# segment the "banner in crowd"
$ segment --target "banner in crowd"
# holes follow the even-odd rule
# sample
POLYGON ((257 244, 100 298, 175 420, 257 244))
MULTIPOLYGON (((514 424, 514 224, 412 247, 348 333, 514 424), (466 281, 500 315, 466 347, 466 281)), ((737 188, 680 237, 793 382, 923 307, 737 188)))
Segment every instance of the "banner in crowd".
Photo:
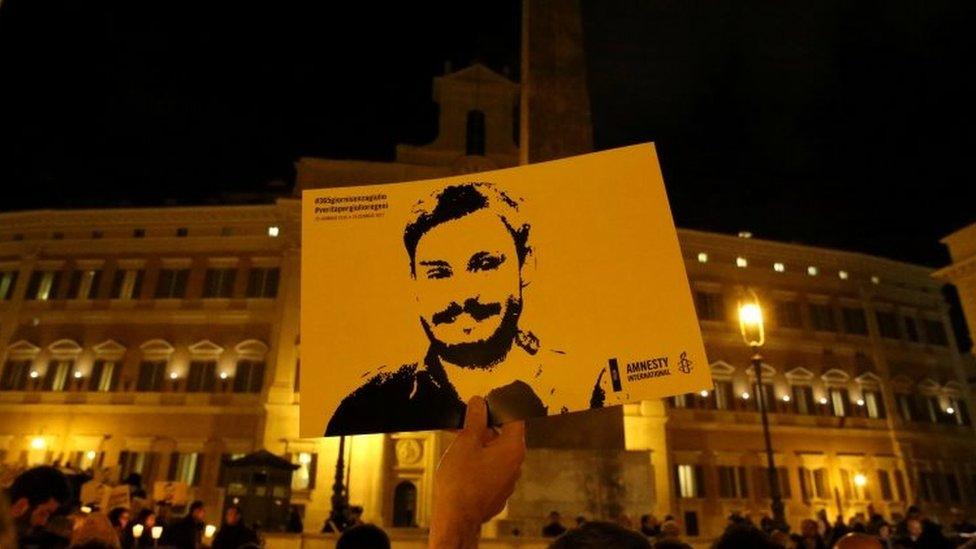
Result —
POLYGON ((466 400, 474 395, 486 396, 492 424, 530 417, 568 413, 711 388, 711 379, 685 270, 654 146, 646 144, 515 168, 415 182, 306 190, 302 199, 301 348, 301 436, 312 436, 454 428, 462 425, 466 400))

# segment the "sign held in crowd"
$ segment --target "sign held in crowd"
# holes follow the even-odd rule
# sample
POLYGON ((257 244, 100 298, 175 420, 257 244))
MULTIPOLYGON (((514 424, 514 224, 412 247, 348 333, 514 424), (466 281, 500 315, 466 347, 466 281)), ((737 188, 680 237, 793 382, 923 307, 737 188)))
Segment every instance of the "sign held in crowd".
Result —
POLYGON ((579 411, 711 388, 711 380, 687 278, 654 146, 645 144, 521 167, 417 182, 308 190, 302 199, 301 377, 301 434, 308 436, 455 428, 463 424, 464 402, 472 395, 486 396, 491 423, 579 411))

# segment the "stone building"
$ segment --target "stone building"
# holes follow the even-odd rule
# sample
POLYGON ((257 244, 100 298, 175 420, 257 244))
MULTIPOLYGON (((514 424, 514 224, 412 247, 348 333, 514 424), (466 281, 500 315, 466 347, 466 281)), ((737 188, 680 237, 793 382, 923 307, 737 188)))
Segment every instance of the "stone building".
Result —
MULTIPOLYGON (((526 467, 507 511, 487 529, 502 536, 512 529, 535 533, 549 510, 591 517, 673 513, 692 534, 705 537, 718 533, 730 511, 761 513, 770 504, 760 468, 765 464, 756 396, 760 390, 776 405, 771 415, 772 437, 789 519, 794 525, 820 509, 847 516, 873 508, 889 516, 920 500, 933 514, 944 515, 951 506, 976 510, 976 453, 963 358, 956 350, 939 286, 929 269, 860 254, 688 230, 678 232, 705 339, 715 390, 531 423, 526 467), (768 342, 764 348, 763 385, 756 388, 735 318, 735 304, 746 291, 755 291, 768 313, 768 342)), ((222 500, 221 459, 263 448, 298 463, 292 498, 304 514, 306 531, 318 531, 329 511, 338 440, 298 438, 299 203, 296 195, 267 205, 23 212, 0 214, 0 455, 6 467, 57 461, 81 468, 105 466, 119 476, 138 471, 147 480, 183 480, 215 511, 222 500)), ((297 189, 421 179, 512 166, 519 162, 516 113, 529 110, 516 83, 479 64, 435 79, 434 98, 440 105, 440 135, 431 145, 398 147, 394 163, 304 158, 297 163, 297 189)), ((347 437, 344 475, 351 503, 365 506, 365 518, 388 527, 411 529, 427 525, 432 470, 450 435, 437 432, 347 437)))

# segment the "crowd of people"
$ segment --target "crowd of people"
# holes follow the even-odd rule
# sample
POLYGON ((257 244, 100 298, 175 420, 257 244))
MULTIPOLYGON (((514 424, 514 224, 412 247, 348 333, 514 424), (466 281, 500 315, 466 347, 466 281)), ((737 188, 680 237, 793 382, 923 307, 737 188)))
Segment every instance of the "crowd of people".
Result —
POLYGON ((67 478, 57 467, 39 466, 25 471, 15 478, 5 496, 0 498, 0 549, 133 549, 143 547, 166 547, 180 549, 196 549, 205 544, 216 549, 242 549, 261 546, 258 534, 241 521, 241 508, 232 505, 225 509, 222 526, 212 534, 212 539, 206 539, 206 510, 202 501, 191 502, 183 516, 171 517, 168 506, 134 508, 116 507, 106 511, 78 505, 72 497, 72 490, 67 478))
MULTIPOLYGON (((131 549, 151 546, 193 549, 206 545, 219 549, 244 549, 261 546, 258 534, 243 522, 241 509, 232 505, 225 510, 221 527, 215 533, 205 530, 206 510, 202 501, 191 502, 183 516, 173 518, 169 506, 99 510, 79 507, 66 477, 58 468, 43 465, 20 473, 0 500, 0 549, 131 549)), ((477 396, 469 402, 464 426, 445 453, 436 471, 429 538, 429 549, 476 549, 482 525, 502 510, 514 489, 525 453, 524 424, 514 421, 496 429, 488 427, 486 402, 477 396)), ((946 530, 917 507, 910 507, 905 515, 888 521, 873 511, 845 522, 841 516, 831 523, 823 510, 816 518, 804 520, 796 533, 779 530, 768 516, 758 522, 737 514, 730 515, 725 533, 712 545, 716 549, 758 548, 763 549, 976 549, 976 526, 959 513, 946 530)), ((572 527, 563 526, 561 515, 554 510, 540 533, 553 539, 550 549, 691 549, 682 538, 679 523, 669 515, 662 522, 647 514, 634 526, 626 516, 614 522, 586 520, 579 516, 572 527)), ((389 549, 391 540, 380 527, 362 522, 362 508, 351 508, 350 518, 339 525, 327 523, 324 531, 340 532, 337 549, 389 549)))

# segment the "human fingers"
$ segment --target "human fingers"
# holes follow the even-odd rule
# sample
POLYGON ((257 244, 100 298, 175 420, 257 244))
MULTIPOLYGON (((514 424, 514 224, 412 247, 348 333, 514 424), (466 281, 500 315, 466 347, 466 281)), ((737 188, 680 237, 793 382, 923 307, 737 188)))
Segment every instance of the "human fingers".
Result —
POLYGON ((473 396, 468 402, 462 434, 467 434, 474 437, 479 441, 483 442, 487 434, 488 429, 488 414, 486 401, 481 396, 473 396))

